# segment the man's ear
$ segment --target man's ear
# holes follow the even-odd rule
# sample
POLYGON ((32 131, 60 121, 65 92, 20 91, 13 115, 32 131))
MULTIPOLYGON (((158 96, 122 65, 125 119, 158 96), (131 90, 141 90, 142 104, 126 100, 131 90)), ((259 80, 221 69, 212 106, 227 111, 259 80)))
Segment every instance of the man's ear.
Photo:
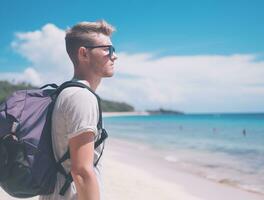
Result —
POLYGON ((78 56, 79 60, 87 59, 88 55, 87 56, 87 51, 85 47, 80 47, 78 50, 78 56))

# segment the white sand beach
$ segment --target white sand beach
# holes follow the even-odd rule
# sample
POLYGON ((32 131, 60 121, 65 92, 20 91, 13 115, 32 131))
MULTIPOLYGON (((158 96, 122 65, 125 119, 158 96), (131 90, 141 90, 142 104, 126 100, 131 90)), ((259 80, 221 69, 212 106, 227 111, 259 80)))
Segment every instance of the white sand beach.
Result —
MULTIPOLYGON (((106 200, 168 200, 264 200, 264 195, 250 192, 229 185, 211 181, 201 177, 176 169, 170 164, 163 162, 164 157, 149 147, 135 142, 112 138, 110 137, 107 141, 103 161, 104 168, 103 171, 103 177, 105 185, 104 191, 106 200)), ((0 200, 13 200, 18 199, 8 196, 1 188, 0 193, 0 200)), ((30 198, 28 200, 36 200, 38 197, 30 198)), ((127 113, 127 115, 133 115, 136 113, 127 113)), ((118 113, 112 114, 112 116, 117 116, 118 113)), ((107 116, 111 116, 110 112, 107 116)))
POLYGON ((133 111, 131 112, 103 112, 103 117, 107 117, 120 116, 142 116, 149 115, 149 113, 144 111, 133 111))

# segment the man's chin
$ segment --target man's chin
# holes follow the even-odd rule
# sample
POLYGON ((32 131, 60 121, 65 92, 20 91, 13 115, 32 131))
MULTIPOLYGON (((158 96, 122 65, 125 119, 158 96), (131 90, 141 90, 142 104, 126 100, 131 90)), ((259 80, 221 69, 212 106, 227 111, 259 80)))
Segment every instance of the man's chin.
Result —
POLYGON ((104 77, 105 78, 109 78, 113 76, 114 75, 113 71, 112 73, 105 74, 104 77))

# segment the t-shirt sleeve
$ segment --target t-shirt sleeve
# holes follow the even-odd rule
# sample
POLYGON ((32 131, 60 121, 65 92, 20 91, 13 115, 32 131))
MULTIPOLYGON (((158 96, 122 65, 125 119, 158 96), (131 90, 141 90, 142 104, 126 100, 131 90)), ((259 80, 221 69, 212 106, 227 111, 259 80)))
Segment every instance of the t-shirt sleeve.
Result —
POLYGON ((63 108, 62 111, 64 117, 66 122, 65 125, 66 125, 67 135, 69 139, 85 132, 93 132, 96 137, 98 134, 97 125, 99 117, 98 104, 96 97, 89 91, 87 89, 79 88, 75 92, 66 98, 62 105, 63 108))

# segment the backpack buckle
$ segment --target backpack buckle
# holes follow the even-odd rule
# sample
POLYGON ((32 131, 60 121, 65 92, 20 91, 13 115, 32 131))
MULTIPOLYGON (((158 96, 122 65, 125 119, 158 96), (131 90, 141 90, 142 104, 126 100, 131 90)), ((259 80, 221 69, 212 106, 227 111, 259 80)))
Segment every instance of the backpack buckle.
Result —
POLYGON ((17 122, 13 122, 11 129, 11 133, 16 133, 17 129, 18 131, 19 123, 17 122))

